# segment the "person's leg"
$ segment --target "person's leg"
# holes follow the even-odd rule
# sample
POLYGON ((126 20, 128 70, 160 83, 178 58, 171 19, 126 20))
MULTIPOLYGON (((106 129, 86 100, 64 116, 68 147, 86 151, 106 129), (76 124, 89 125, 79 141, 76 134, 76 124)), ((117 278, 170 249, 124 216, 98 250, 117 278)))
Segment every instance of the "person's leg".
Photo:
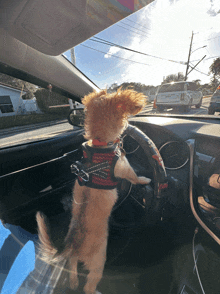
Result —
POLYGON ((2 247, 0 251, 0 292, 3 287, 5 281, 13 264, 19 253, 23 247, 29 240, 33 240, 33 241, 37 240, 37 235, 33 235, 27 232, 21 228, 21 227, 9 224, 4 224, 5 228, 10 230, 11 234, 6 238, 2 247))
POLYGON ((46 294, 51 292, 53 288, 53 286, 51 286, 51 275, 53 271, 53 267, 42 260, 41 257, 39 250, 38 243, 38 235, 37 237, 34 241, 35 253, 35 265, 34 270, 30 272, 21 285, 16 293, 18 294, 29 293, 31 292, 36 293, 46 294))
POLYGON ((19 226, 17 226, 5 223, 4 226, 6 229, 10 230, 12 236, 15 240, 16 241, 22 245, 22 244, 25 245, 29 240, 34 241, 37 239, 37 235, 36 234, 32 234, 28 232, 19 226))

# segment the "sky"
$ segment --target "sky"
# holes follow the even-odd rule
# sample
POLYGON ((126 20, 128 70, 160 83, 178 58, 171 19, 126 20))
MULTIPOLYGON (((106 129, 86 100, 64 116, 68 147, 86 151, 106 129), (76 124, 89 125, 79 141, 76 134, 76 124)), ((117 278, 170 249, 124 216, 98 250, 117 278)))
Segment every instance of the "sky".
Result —
MULTIPOLYGON (((200 72, 193 70, 188 77, 189 81, 200 79, 202 84, 210 82, 209 68, 215 58, 220 57, 220 12, 220 0, 155 0, 154 2, 103 31, 95 36, 114 43, 149 55, 153 55, 154 57, 139 54, 96 42, 88 40, 75 47, 76 66, 98 86, 101 88, 105 88, 115 83, 119 85, 124 82, 139 82, 146 85, 160 85, 166 75, 181 73, 185 74, 187 61, 189 52, 191 37, 193 31, 193 38, 190 62, 194 65, 206 55, 204 59, 196 68, 200 72)), ((69 51, 64 53, 70 60, 70 53, 69 51)))

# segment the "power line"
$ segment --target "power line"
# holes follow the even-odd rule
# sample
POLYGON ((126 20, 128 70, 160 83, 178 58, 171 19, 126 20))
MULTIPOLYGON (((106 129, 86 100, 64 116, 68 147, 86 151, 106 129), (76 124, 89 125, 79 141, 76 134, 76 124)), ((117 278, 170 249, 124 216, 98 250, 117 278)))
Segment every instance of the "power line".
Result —
POLYGON ((120 24, 123 24, 130 27, 135 29, 144 33, 146 33, 146 30, 150 31, 149 27, 147 30, 147 28, 144 30, 139 29, 126 23, 121 21, 120 24))
MULTIPOLYGON (((199 70, 195 68, 194 69, 194 70, 204 75, 209 76, 210 76, 210 75, 200 71, 201 70, 199 70)), ((191 63, 190 67, 193 68, 195 66, 191 63)))
POLYGON ((122 49, 132 52, 147 56, 159 59, 168 61, 184 65, 186 65, 186 62, 172 60, 164 58, 163 58, 149 54, 145 53, 135 50, 119 45, 103 39, 98 37, 92 37, 95 39, 89 39, 89 40, 105 44, 109 46, 114 46, 119 48, 122 49))
POLYGON ((135 31, 131 29, 129 29, 118 24, 117 25, 117 26, 129 31, 134 32, 136 34, 138 34, 145 37, 149 37, 148 36, 141 33, 135 31))
POLYGON ((150 66, 149 64, 139 62, 124 58, 111 54, 100 50, 98 50, 94 48, 81 44, 80 45, 82 46, 93 50, 98 52, 110 55, 113 57, 125 60, 131 62, 140 64, 150 66))
POLYGON ((126 20, 136 24, 139 26, 143 27, 149 30, 150 29, 142 25, 137 23, 138 22, 133 21, 128 18, 123 19, 126 20))
MULTIPOLYGON (((218 58, 220 57, 220 56, 212 56, 214 57, 209 57, 204 59, 204 61, 211 59, 218 58)), ((195 62, 199 60, 198 58, 197 60, 193 60, 192 62, 195 62)))
POLYGON ((220 35, 218 36, 207 39, 203 40, 201 40, 195 43, 196 44, 197 44, 208 41, 218 38, 220 38, 220 35))
MULTIPOLYGON (((115 24, 118 26, 127 30, 135 33, 148 38, 148 37, 152 35, 150 33, 146 34, 146 31, 142 30, 139 29, 129 25, 130 24, 127 24, 121 21, 120 24, 126 25, 138 31, 145 33, 145 34, 140 33, 135 31, 131 29, 129 29, 118 24, 115 24)), ((149 27, 148 29, 147 27, 146 29, 150 31, 149 27)), ((180 46, 182 45, 178 46, 179 48, 183 46, 180 46)))
POLYGON ((207 58, 205 60, 217 58, 219 58, 220 56, 215 56, 207 58))

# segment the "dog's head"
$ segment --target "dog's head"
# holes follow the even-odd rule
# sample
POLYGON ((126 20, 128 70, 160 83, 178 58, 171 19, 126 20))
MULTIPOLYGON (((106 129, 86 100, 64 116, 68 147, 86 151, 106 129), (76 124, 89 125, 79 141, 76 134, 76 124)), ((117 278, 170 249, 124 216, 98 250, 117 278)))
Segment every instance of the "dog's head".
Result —
POLYGON ((127 124, 127 120, 130 115, 135 115, 141 111, 145 105, 146 101, 146 97, 142 94, 130 89, 124 90, 120 88, 116 92, 108 94, 106 90, 103 90, 99 92, 93 92, 83 98, 82 102, 85 106, 85 136, 87 140, 93 139, 97 139, 101 141, 107 142, 114 141, 124 130, 127 124))

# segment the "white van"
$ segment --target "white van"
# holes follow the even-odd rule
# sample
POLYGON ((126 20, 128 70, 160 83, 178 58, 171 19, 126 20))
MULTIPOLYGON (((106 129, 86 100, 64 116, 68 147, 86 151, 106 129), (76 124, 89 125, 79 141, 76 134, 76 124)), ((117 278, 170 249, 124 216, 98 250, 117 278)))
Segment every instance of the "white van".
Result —
POLYGON ((159 88, 156 94, 156 102, 157 110, 159 111, 163 111, 164 109, 173 108, 177 108, 182 111, 187 111, 189 110, 191 106, 195 106, 196 108, 200 108, 202 101, 203 96, 202 92, 198 90, 198 85, 194 82, 180 81, 182 82, 174 82, 166 84, 162 84, 159 88))

